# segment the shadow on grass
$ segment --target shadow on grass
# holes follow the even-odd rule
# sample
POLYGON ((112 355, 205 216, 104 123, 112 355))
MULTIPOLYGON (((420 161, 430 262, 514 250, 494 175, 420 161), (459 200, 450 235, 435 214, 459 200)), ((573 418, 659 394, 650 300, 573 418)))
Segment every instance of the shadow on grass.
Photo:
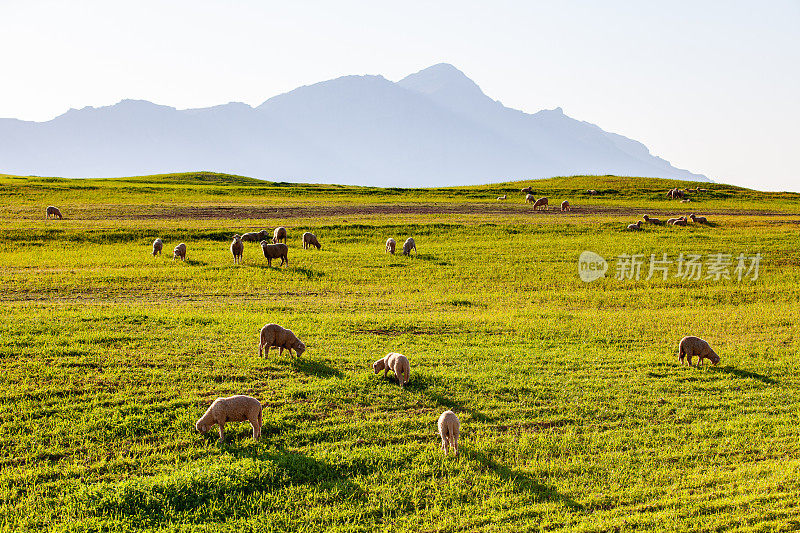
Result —
POLYGON ((188 259, 184 262, 187 264, 191 266, 207 266, 208 262, 204 261, 200 261, 192 259, 188 259))
POLYGON ((294 267, 292 270, 296 272, 305 276, 309 280, 322 278, 325 276, 325 272, 317 271, 311 269, 299 267, 294 267))
POLYGON ((306 359, 302 357, 292 359, 291 365, 294 369, 307 375, 315 376, 321 378, 327 378, 331 377, 342 378, 343 374, 338 370, 317 359, 306 359))
POLYGON ((713 370, 717 372, 722 372, 741 378, 745 378, 754 379, 766 384, 774 384, 778 382, 774 379, 764 375, 746 370, 741 369, 731 366, 727 366, 723 367, 712 367, 713 370))
POLYGON ((446 384, 452 384, 452 381, 432 377, 418 374, 412 374, 409 383, 405 386, 406 390, 413 392, 418 392, 428 397, 428 399, 459 414, 463 413, 468 415, 473 419, 480 422, 495 422, 496 420, 477 410, 468 407, 462 402, 448 397, 443 394, 430 389, 435 388, 446 389, 446 384))
POLYGON ((517 491, 524 492, 530 494, 536 494, 536 500, 558 502, 573 510, 580 510, 584 507, 577 502, 559 493, 553 488, 543 484, 533 477, 529 475, 509 468, 497 462, 482 452, 462 448, 461 453, 468 458, 481 464, 484 468, 492 470, 500 476, 503 480, 512 484, 517 491))

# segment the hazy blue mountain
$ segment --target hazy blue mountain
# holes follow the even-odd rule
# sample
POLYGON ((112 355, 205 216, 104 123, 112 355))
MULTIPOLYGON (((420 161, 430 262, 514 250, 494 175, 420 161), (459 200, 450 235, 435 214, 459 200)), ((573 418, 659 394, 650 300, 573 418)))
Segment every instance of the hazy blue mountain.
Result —
POLYGON ((113 106, 72 110, 52 120, 39 123, 0 118, 0 172, 71 177, 108 177, 196 170, 228 172, 275 180, 399 186, 425 186, 479 183, 572 174, 613 174, 706 180, 703 176, 673 167, 666 161, 652 155, 643 144, 565 115, 560 108, 529 114, 508 108, 486 96, 476 84, 452 65, 438 64, 393 83, 380 76, 348 76, 303 87, 272 98, 255 108, 238 102, 208 108, 180 110, 143 101, 125 100, 113 106))

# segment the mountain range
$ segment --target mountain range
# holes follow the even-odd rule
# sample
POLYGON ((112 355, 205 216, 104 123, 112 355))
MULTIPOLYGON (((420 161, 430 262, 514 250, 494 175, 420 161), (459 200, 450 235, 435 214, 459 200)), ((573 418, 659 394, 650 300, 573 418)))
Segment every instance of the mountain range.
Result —
POLYGON ((380 76, 347 76, 307 86, 270 98, 257 107, 235 102, 208 108, 183 110, 139 100, 124 100, 112 106, 74 109, 43 123, 0 118, 0 173, 72 177, 112 177, 194 170, 206 170, 239 174, 279 181, 319 182, 381 186, 421 186, 464 185, 565 175, 588 174, 641 176, 708 181, 707 177, 674 167, 667 161, 651 154, 644 144, 565 115, 560 107, 531 114, 506 107, 485 95, 476 83, 450 64, 437 64, 394 83, 380 76))

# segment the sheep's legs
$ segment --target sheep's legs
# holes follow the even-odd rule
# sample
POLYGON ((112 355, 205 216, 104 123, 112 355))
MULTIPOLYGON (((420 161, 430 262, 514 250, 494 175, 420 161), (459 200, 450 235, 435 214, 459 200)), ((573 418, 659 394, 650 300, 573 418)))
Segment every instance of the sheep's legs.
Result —
POLYGON ((220 443, 224 443, 225 441, 224 428, 224 423, 219 423, 219 437, 220 435, 219 441, 220 443))
POLYGON ((442 437, 441 440, 441 448, 444 454, 447 455, 448 451, 447 446, 447 442, 445 437, 442 437))
POLYGON ((252 420, 254 419, 250 419, 249 421, 253 429, 253 439, 257 441, 260 436, 261 432, 261 427, 258 423, 258 419, 252 420))

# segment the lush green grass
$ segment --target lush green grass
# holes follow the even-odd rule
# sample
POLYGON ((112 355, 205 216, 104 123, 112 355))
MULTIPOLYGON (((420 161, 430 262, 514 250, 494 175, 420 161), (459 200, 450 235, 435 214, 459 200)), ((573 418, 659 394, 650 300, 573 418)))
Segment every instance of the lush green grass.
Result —
POLYGON ((800 261, 797 196, 710 185, 719 194, 692 205, 715 213, 716 227, 648 228, 642 232, 621 232, 637 208, 687 209, 660 197, 674 183, 606 177, 557 178, 533 183, 538 192, 572 200, 585 188, 617 191, 572 203, 609 209, 544 216, 524 212, 518 191, 500 211, 493 197, 529 184, 428 190, 399 190, 265 183, 238 177, 203 174, 88 181, 0 177, 0 530, 340 531, 703 530, 797 530, 800 526, 800 261), (578 255, 587 248, 611 260, 621 254, 762 253, 758 280, 616 280, 613 262, 606 278, 586 285, 577 275, 578 255), (236 393, 255 395, 264 404, 262 440, 253 443, 247 423, 229 425, 227 446, 194 431, 193 423, 215 397, 236 393), (246 244, 243 265, 234 266, 227 248, 231 233, 281 224, 290 228, 290 268, 268 268, 256 245, 246 244), (309 347, 304 357, 258 357, 257 330, 270 321, 291 328, 309 347), (719 368, 699 369, 678 366, 677 343, 687 333, 707 338, 723 358, 719 368), (371 362, 393 350, 408 355, 413 366, 407 390, 371 373, 371 362), (461 457, 443 458, 438 447, 435 420, 450 407, 462 420, 461 457), (389 235, 401 242, 411 234, 417 240, 418 257, 386 256, 382 246, 389 235), (455 212, 375 212, 386 204, 431 205, 456 206, 455 212), (300 217, 246 216, 266 205, 299 210, 300 217), (299 237, 307 229, 319 235, 323 250, 301 250, 299 237), (179 242, 188 243, 188 263, 172 262, 168 252, 179 242), (245 210, 240 220, 212 216, 227 205, 245 210), (43 221, 45 205, 62 207, 64 221, 43 221), (209 211, 210 218, 189 217, 180 209, 159 211, 165 205, 209 211), (148 255, 155 235, 165 239, 165 257, 148 255))

